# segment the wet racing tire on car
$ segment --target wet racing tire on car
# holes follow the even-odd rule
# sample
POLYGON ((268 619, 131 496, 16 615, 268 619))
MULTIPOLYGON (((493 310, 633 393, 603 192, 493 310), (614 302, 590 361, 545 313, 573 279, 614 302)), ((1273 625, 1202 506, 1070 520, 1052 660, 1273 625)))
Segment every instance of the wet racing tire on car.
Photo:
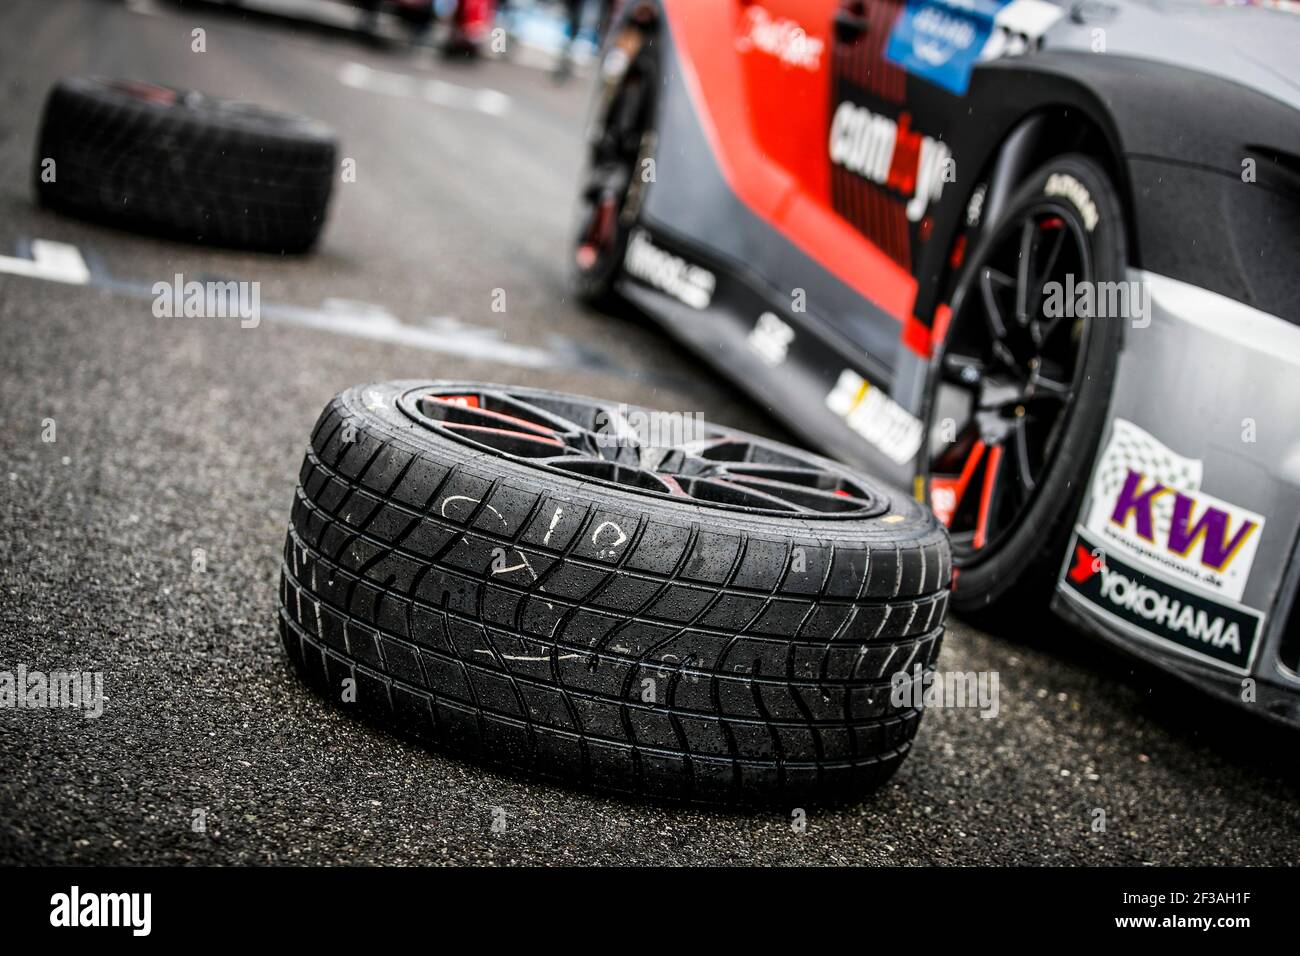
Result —
POLYGON ((427 382, 399 382, 352 388, 331 401, 315 425, 296 491, 283 559, 279 624, 284 647, 299 673, 327 698, 436 745, 563 782, 674 800, 756 803, 829 800, 862 792, 885 781, 906 757, 921 716, 920 692, 940 648, 950 575, 946 533, 920 504, 844 467, 790 447, 677 414, 656 433, 654 412, 535 389, 427 382))
POLYGON ((1050 161, 1020 185, 972 251, 952 297, 952 317, 933 363, 930 420, 931 445, 927 479, 930 502, 949 527, 955 568, 952 607, 968 617, 998 629, 1031 623, 1047 607, 1089 476, 1109 406, 1116 363, 1129 315, 1109 315, 1098 307, 1105 289, 1117 287, 1127 279, 1126 231, 1120 198, 1101 165, 1084 155, 1065 155, 1050 161))
POLYGON ((297 252, 310 248, 324 224, 335 171, 336 140, 331 130, 310 119, 276 113, 258 106, 152 84, 91 78, 66 78, 55 85, 46 102, 35 165, 35 184, 40 201, 50 208, 91 219, 191 241, 277 252, 297 252))

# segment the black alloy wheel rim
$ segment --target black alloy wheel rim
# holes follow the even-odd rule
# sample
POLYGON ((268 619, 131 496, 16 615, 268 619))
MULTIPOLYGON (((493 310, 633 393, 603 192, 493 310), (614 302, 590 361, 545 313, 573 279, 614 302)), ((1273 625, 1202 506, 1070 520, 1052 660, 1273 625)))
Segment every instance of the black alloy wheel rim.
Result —
POLYGON ((443 388, 418 387, 403 394, 397 404, 409 418, 443 436, 506 459, 562 475, 651 495, 750 513, 826 518, 866 518, 885 513, 888 504, 851 475, 816 457, 754 436, 735 435, 692 416, 627 407, 576 397, 491 388, 450 386, 443 388))
POLYGON ((996 553, 1032 506, 1053 464, 1082 385, 1090 316, 1076 314, 1065 293, 1095 281, 1095 270, 1085 228, 1072 207, 1046 199, 1000 227, 954 300, 952 315, 936 365, 936 385, 930 412, 929 488, 932 508, 949 529, 955 562, 969 565, 996 553), (1048 283, 1061 283, 1059 315, 1048 316, 1048 283))

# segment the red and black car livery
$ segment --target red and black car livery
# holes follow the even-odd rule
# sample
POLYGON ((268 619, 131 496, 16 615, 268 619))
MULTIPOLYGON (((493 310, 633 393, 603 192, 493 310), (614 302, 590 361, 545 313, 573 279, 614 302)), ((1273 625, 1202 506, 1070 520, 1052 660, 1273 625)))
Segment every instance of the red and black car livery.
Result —
POLYGON ((1180 0, 711 0, 640 0, 625 5, 604 53, 574 257, 575 288, 591 302, 618 296, 648 312, 816 445, 916 491, 949 526, 957 571, 953 605, 969 615, 1016 615, 1049 599, 1059 613, 1210 690, 1300 722, 1300 413, 1300 269, 1300 18, 1291 0, 1232 6, 1180 0))

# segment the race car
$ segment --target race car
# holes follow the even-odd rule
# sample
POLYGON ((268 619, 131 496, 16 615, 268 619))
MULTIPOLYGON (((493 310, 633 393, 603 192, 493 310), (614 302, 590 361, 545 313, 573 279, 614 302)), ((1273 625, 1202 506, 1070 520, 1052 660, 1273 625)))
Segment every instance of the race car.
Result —
POLYGON ((1211 692, 1300 727, 1300 121, 1300 5, 1286 0, 1225 5, 1194 0, 637 0, 622 9, 603 54, 572 254, 573 289, 589 303, 630 302, 701 354, 812 445, 908 488, 948 526, 954 554, 954 609, 970 617, 1004 624, 1046 609, 1211 692))

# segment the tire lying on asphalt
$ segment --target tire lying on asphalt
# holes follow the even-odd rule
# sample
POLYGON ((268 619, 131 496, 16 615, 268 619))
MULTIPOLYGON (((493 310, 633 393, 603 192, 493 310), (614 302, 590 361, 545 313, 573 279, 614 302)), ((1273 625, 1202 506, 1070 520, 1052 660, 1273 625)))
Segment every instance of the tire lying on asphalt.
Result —
POLYGON ((885 782, 907 754, 922 713, 907 690, 931 668, 940 647, 951 573, 947 535, 921 505, 837 464, 791 447, 695 420, 534 389, 431 382, 399 382, 352 388, 329 403, 315 427, 302 469, 283 557, 279 626, 287 653, 305 680, 328 696, 412 735, 508 766, 596 788, 707 802, 835 799, 885 782))
POLYGON ((35 163, 35 182, 39 200, 48 207, 82 217, 192 241, 278 252, 303 252, 315 242, 325 220, 335 169, 336 140, 331 130, 310 119, 276 113, 254 105, 151 84, 91 78, 67 78, 55 85, 46 102, 35 163))

